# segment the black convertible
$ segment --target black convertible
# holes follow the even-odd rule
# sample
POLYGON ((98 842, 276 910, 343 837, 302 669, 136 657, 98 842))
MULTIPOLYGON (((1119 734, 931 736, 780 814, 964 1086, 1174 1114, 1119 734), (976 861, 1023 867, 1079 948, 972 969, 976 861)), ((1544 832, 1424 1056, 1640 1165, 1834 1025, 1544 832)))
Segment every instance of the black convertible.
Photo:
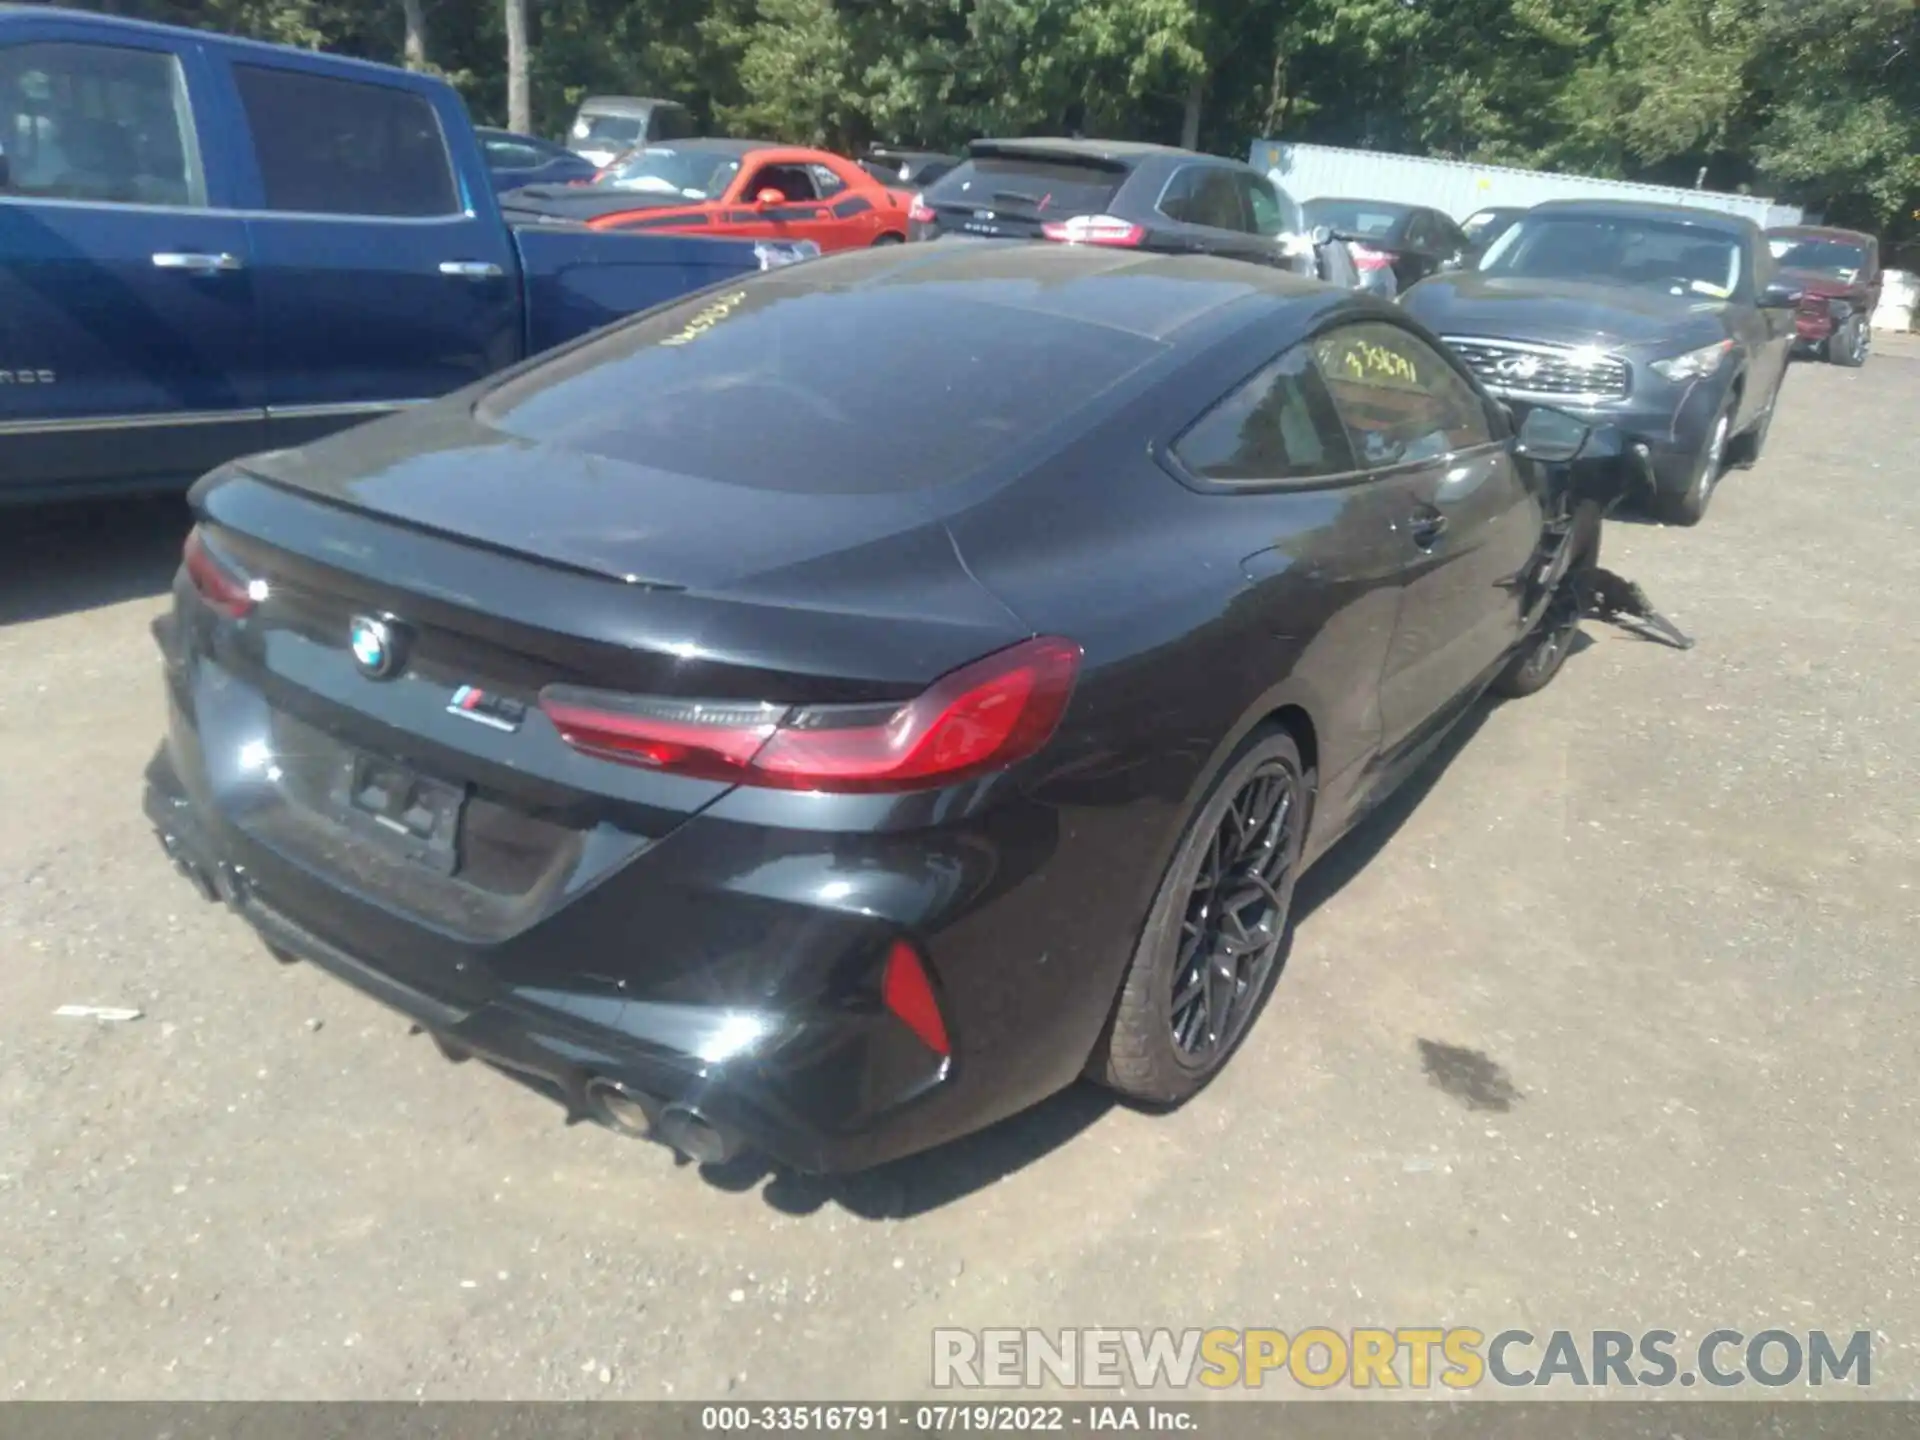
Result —
POLYGON ((1518 696, 1547 684, 1566 655, 1600 521, 1565 481, 1585 427, 1540 409, 1521 427, 1426 330, 1389 303, 1236 260, 992 242, 857 252, 755 277, 680 301, 455 396, 305 448, 256 457, 205 477, 162 643, 171 726, 149 774, 148 812, 179 869, 248 918, 280 956, 314 961, 410 1015, 448 1048, 547 1077, 580 1110, 713 1161, 753 1146, 801 1170, 856 1168, 934 1144, 1015 1112, 1086 1073, 1128 1095, 1166 1103, 1192 1096, 1234 1051, 1281 965, 1296 877, 1403 779, 1487 687, 1518 696))

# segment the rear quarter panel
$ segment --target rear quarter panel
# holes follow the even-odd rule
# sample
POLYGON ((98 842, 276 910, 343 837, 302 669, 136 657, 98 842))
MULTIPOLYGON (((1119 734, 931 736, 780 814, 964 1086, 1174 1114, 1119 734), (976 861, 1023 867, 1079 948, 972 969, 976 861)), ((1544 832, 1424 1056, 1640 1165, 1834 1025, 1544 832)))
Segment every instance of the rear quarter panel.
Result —
POLYGON ((1188 372, 1112 396, 1117 414, 1058 460, 951 523, 956 542, 974 574, 1033 630, 1067 636, 1084 646, 1083 678, 1032 794, 1058 811, 1062 844, 1048 883, 1062 894, 1100 893, 1110 901, 1082 931, 1082 972, 1116 983, 1189 813, 1237 745, 1276 709, 1297 705, 1312 721, 1323 795, 1308 848, 1344 824, 1342 793, 1378 747, 1380 671, 1399 605, 1401 577, 1350 537, 1365 527, 1367 496, 1344 490, 1205 495, 1182 484, 1152 451, 1290 343, 1272 329, 1245 337, 1188 372))

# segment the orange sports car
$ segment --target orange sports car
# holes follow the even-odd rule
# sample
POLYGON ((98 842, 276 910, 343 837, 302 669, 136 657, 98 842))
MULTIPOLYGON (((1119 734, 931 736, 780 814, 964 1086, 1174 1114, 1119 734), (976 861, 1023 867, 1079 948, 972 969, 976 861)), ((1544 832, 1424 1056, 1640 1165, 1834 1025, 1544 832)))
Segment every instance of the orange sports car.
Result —
POLYGON ((506 206, 586 223, 596 229, 685 231, 741 238, 813 241, 825 252, 905 241, 910 194, 884 186, 854 162, 822 150, 734 139, 687 139, 639 146, 614 159, 588 184, 527 187, 502 198, 506 206))

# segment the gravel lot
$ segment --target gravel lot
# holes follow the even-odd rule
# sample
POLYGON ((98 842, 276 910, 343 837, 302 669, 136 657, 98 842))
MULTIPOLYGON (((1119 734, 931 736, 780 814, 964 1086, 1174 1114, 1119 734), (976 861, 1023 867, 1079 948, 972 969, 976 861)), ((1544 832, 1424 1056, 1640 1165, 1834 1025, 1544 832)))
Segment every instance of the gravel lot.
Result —
POLYGON ((1700 530, 1614 524, 1605 553, 1700 641, 1685 654, 1599 627, 1542 697, 1484 711, 1402 802, 1347 842, 1302 887, 1305 912, 1276 998, 1228 1074, 1182 1113, 1153 1118, 1075 1091, 983 1136, 881 1172, 835 1183, 676 1166, 667 1151, 563 1120, 550 1100, 479 1064, 451 1065, 400 1019, 313 968, 277 966, 238 920, 197 900, 161 859, 137 804, 162 712, 148 621, 160 610, 184 524, 175 504, 4 518, 0 566, 0 1316, 0 1395, 43 1398, 910 1397, 927 1391, 934 1325, 1474 1325, 1481 1328, 1874 1329, 1874 1394, 1920 1396, 1920 988, 1920 745, 1920 630, 1899 616, 1920 592, 1920 339, 1893 337, 1861 372, 1796 366, 1764 462, 1729 478, 1700 530), (54 1017, 63 1003, 138 1007, 128 1024, 54 1017))

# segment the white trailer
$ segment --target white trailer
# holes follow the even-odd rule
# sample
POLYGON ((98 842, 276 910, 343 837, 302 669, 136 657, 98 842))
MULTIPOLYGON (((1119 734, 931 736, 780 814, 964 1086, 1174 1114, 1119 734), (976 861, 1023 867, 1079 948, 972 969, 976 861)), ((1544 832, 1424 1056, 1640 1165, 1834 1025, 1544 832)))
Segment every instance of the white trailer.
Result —
POLYGON ((1746 216, 1764 227, 1802 223, 1802 210, 1764 197, 1662 186, 1557 173, 1262 139, 1252 143, 1249 163, 1267 174, 1297 203, 1324 197, 1348 197, 1431 206, 1459 221, 1482 209, 1498 206, 1524 207, 1559 199, 1620 199, 1696 206, 1746 216))

